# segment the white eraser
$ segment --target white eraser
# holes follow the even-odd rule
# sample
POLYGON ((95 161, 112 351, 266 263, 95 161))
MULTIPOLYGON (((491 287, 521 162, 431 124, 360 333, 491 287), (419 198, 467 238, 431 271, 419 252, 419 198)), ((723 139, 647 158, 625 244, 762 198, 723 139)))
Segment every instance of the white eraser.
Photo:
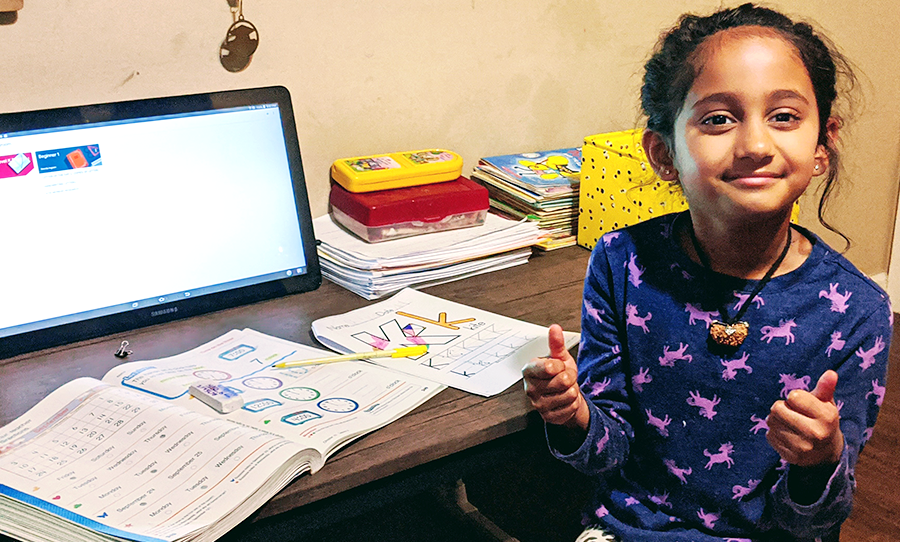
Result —
POLYGON ((190 386, 189 390, 192 396, 200 400, 215 410, 221 413, 229 413, 242 407, 244 403, 243 398, 235 391, 231 388, 214 383, 198 383, 190 386))

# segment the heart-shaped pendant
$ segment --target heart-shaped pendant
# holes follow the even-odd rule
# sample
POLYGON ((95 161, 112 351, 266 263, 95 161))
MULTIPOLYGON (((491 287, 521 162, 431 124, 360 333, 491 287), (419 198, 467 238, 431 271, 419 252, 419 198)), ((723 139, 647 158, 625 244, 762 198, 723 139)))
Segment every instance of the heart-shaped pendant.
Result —
POLYGON ((749 324, 743 321, 731 323, 726 323, 719 321, 714 321, 710 324, 709 333, 709 337, 717 344, 724 346, 735 347, 740 346, 748 335, 749 329, 749 324))

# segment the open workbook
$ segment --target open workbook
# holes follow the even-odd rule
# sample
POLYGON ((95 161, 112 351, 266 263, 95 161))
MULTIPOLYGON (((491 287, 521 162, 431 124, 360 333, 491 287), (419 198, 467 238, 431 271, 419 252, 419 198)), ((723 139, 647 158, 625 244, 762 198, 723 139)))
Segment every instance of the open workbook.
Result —
POLYGON ((0 533, 28 541, 213 541, 243 520, 300 474, 317 471, 331 454, 352 440, 397 419, 443 389, 443 385, 364 362, 351 362, 280 369, 272 367, 276 362, 320 357, 327 352, 247 330, 235 330, 195 349, 170 358, 121 364, 108 372, 102 380, 80 378, 63 385, 23 415, 0 430, 0 533), (225 415, 189 395, 188 387, 199 381, 216 381, 241 395, 244 406, 225 415))

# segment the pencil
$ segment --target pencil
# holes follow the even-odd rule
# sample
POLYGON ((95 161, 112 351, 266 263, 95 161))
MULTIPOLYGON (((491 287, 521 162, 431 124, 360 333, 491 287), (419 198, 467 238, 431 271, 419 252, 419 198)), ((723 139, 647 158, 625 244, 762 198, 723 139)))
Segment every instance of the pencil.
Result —
POLYGON ((427 345, 418 345, 416 346, 399 348, 392 350, 376 350, 369 352, 361 352, 313 359, 288 361, 276 363, 273 367, 278 368, 288 368, 301 366, 325 364, 345 361, 391 357, 393 358, 417 356, 425 353, 429 350, 427 345))

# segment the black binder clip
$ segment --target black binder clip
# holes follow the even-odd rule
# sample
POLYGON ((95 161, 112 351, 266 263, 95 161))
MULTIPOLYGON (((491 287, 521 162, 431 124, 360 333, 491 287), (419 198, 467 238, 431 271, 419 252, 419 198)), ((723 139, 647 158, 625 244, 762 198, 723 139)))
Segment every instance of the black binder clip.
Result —
POLYGON ((123 340, 120 346, 117 350, 114 355, 118 358, 123 359, 132 353, 132 351, 126 349, 129 344, 128 340, 123 340))

